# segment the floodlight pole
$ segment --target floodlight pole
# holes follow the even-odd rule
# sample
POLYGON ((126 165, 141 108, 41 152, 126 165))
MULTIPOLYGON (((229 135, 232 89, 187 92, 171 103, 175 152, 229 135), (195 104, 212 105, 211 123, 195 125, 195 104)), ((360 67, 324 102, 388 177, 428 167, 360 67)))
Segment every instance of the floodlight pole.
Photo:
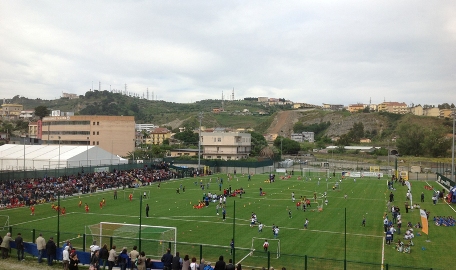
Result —
POLYGON ((345 230, 344 235, 344 270, 348 269, 347 268, 346 266, 347 256, 347 232, 346 215, 346 207, 344 210, 344 226, 345 230))

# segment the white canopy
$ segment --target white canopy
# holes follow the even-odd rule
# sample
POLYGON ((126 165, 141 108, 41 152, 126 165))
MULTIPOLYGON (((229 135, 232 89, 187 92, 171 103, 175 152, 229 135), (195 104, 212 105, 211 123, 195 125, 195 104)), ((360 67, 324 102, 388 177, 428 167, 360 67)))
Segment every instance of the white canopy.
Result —
POLYGON ((129 161, 106 151, 96 146, 84 146, 62 145, 29 145, 5 144, 0 147, 0 170, 25 170, 30 170, 53 169, 57 168, 90 166, 126 164, 129 161))

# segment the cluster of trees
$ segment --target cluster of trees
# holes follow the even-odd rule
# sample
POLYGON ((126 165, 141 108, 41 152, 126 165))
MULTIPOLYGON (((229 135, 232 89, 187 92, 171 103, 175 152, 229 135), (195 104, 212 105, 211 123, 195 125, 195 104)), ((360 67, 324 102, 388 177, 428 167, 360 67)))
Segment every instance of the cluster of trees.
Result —
POLYGON ((358 123, 354 123, 352 128, 350 129, 348 133, 342 135, 337 142, 337 145, 341 145, 344 146, 349 145, 353 143, 359 143, 360 139, 365 137, 364 136, 365 134, 364 130, 364 126, 362 122, 356 122, 358 123))
POLYGON ((398 126, 396 145, 400 154, 405 155, 421 156, 442 157, 448 155, 448 151, 451 147, 452 141, 445 137, 447 133, 443 127, 434 127, 430 128, 408 123, 403 123, 398 126))

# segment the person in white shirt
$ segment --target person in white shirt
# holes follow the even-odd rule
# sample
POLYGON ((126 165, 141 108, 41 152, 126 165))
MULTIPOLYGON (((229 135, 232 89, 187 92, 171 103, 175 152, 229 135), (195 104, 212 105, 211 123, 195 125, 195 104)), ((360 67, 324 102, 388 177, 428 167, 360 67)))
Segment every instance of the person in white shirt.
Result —
POLYGON ((90 247, 91 255, 92 256, 95 251, 100 250, 100 248, 96 243, 96 241, 93 241, 93 243, 90 247))
POLYGON ((69 248, 71 247, 67 246, 66 246, 63 251, 62 254, 62 258, 63 266, 64 270, 68 270, 69 268, 69 260, 70 262, 69 253, 69 248))

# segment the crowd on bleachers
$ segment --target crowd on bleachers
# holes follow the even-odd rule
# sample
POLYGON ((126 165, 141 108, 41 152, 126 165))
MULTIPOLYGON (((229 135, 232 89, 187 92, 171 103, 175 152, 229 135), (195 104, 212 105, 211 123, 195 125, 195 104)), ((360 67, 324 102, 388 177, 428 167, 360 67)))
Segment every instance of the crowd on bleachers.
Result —
POLYGON ((177 173, 169 169, 169 164, 163 162, 149 166, 145 165, 143 168, 130 170, 114 170, 111 172, 96 172, 84 174, 82 171, 76 175, 66 175, 59 177, 48 176, 41 178, 32 178, 2 181, 0 184, 0 209, 24 206, 28 206, 41 203, 51 202, 57 199, 58 194, 63 197, 78 194, 92 193, 101 190, 115 188, 137 187, 143 185, 148 185, 153 182, 177 178, 177 173))

